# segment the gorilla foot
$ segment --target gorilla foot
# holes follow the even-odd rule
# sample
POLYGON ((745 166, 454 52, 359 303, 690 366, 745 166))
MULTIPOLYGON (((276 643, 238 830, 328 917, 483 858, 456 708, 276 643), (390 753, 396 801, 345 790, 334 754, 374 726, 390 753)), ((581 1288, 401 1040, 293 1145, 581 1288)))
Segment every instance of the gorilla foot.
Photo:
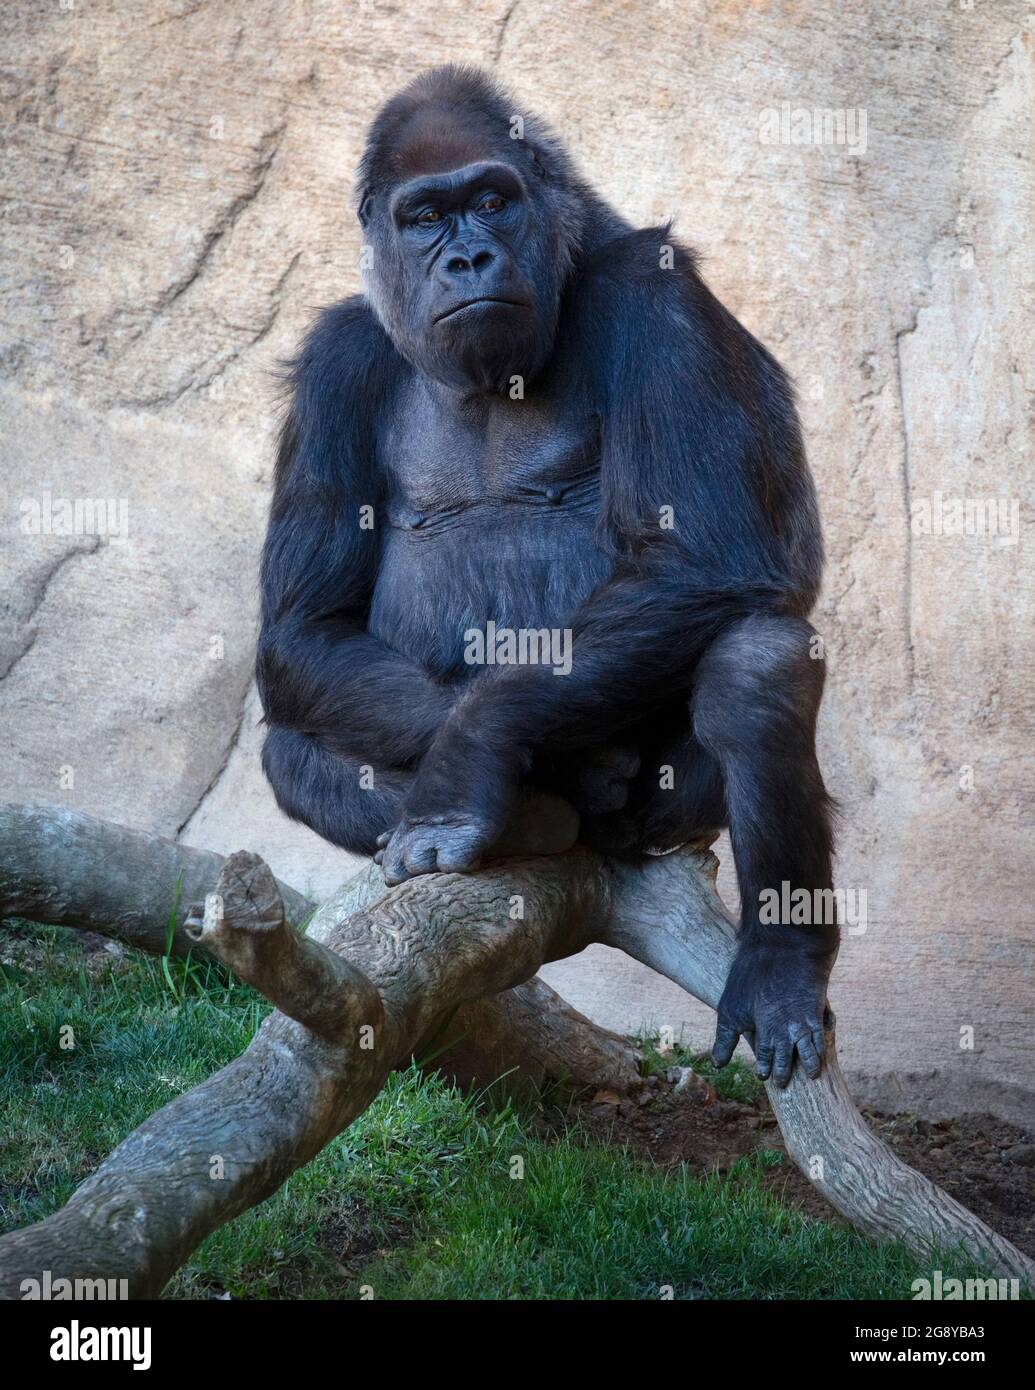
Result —
POLYGON ((627 804, 632 783, 640 771, 641 761, 638 750, 634 746, 613 745, 584 751, 570 761, 560 789, 582 816, 601 816, 620 811, 627 804))

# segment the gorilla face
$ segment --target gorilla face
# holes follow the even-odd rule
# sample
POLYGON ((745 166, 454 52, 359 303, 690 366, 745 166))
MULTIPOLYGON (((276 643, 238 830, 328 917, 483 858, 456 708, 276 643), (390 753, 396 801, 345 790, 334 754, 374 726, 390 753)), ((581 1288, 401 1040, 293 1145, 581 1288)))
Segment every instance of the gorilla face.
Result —
POLYGON ((556 255, 545 199, 536 204, 528 182, 513 164, 495 159, 474 161, 444 172, 423 173, 399 183, 382 199, 376 213, 366 204, 359 212, 373 250, 373 263, 366 273, 367 296, 399 351, 420 370, 455 388, 503 392, 516 376, 527 382, 539 371, 552 348, 562 287, 557 267, 565 259, 556 255))

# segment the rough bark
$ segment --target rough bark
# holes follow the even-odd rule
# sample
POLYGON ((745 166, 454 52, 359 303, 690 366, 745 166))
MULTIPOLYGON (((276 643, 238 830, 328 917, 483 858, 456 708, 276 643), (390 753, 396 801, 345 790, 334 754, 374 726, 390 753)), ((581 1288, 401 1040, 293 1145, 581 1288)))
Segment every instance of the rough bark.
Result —
MULTIPOLYGON (((317 913, 304 944, 283 923, 271 874, 251 855, 232 856, 221 871, 216 901, 191 927, 210 951, 279 1004, 243 1055, 202 1085, 165 1106, 125 1139, 53 1217, 0 1240, 0 1294, 17 1298, 21 1280, 47 1269, 64 1277, 126 1277, 132 1297, 153 1296, 209 1232, 267 1196, 351 1122, 374 1099, 388 1074, 457 1007, 528 981, 545 961, 574 953, 596 939, 619 947, 664 973, 714 1007, 732 956, 736 934, 714 890, 714 859, 699 846, 637 866, 612 865, 581 849, 553 858, 504 862, 476 875, 422 876, 385 893, 375 868, 361 874, 317 913)), ((986 1275, 1032 1278, 1033 1263, 933 1184, 903 1164, 870 1132, 854 1109, 840 1073, 831 1032, 827 1067, 818 1083, 796 1074, 785 1092, 770 1088, 771 1101, 792 1155, 850 1221, 872 1236, 896 1236, 922 1258, 958 1244, 986 1275)))
MULTIPOLYGON (((457 1004, 527 981, 545 960, 582 949, 608 910, 608 886, 599 861, 583 851, 555 858, 508 863, 487 874, 423 877, 400 886, 314 937, 366 978, 349 999, 340 994, 347 1017, 340 1039, 329 1042, 281 1011, 270 1015, 240 1058, 159 1111, 122 1142, 56 1215, 0 1240, 0 1295, 17 1298, 22 1280, 48 1269, 65 1277, 125 1277, 132 1297, 154 1297, 207 1233, 272 1193, 371 1103, 394 1066, 457 1004)), ((274 975, 285 935, 262 921, 257 930, 232 888, 234 860, 216 889, 225 902, 221 925, 202 932, 202 941, 217 956, 234 961, 251 984, 274 975), (229 944, 239 931, 247 942, 229 944)), ((357 904, 372 898, 371 874, 360 875, 351 895, 357 904)), ((304 1017, 309 1005, 299 998, 293 1010, 304 1017)))
MULTIPOLYGON (((93 931, 154 955, 167 952, 169 917, 175 902, 177 911, 170 954, 204 956, 208 951, 186 925, 189 913, 214 891, 225 856, 136 831, 61 806, 0 805, 0 918, 18 916, 41 923, 93 931)), ((472 1001, 455 1011, 445 1036, 433 1035, 416 1043, 418 1058, 433 1048, 435 1066, 463 1086, 485 1085, 519 1068, 523 1080, 535 1085, 548 1078, 567 1079, 576 1085, 608 1085, 627 1092, 639 1081, 639 1052, 626 1041, 579 1014, 540 979, 494 997, 472 1001)), ((290 921, 296 925, 312 918, 307 938, 315 941, 336 921, 385 894, 384 878, 372 865, 329 898, 317 915, 306 897, 278 879, 276 885, 290 921)))
POLYGON ((419 1043, 415 1051, 418 1061, 427 1054, 430 1065, 467 1090, 500 1083, 506 1092, 539 1086, 549 1079, 574 1088, 605 1087, 627 1095, 642 1089, 641 1053, 628 1039, 598 1026, 576 1010, 542 980, 537 977, 493 997, 471 1001, 459 1008, 446 1025, 419 1043))

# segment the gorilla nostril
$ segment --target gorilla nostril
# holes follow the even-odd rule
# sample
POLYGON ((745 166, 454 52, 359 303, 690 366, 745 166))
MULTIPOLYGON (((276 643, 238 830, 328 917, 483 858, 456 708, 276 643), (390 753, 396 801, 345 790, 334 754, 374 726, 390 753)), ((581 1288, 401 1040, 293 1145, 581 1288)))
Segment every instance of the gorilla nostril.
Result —
POLYGON ((447 270, 452 273, 461 273, 471 268, 471 263, 467 258, 457 255, 450 258, 447 262, 447 270))
POLYGON ((475 254, 472 260, 472 264, 474 269, 479 272, 483 270, 492 263, 495 258, 492 252, 488 250, 481 250, 475 254))

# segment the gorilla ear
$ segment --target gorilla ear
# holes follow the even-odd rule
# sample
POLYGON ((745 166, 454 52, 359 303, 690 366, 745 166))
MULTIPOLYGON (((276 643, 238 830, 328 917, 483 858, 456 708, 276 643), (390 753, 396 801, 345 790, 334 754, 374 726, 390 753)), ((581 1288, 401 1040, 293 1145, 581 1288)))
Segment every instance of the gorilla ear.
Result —
POLYGON ((372 196, 364 189, 361 194, 359 203, 357 209, 357 216, 361 226, 365 229, 369 222, 372 210, 372 196))

